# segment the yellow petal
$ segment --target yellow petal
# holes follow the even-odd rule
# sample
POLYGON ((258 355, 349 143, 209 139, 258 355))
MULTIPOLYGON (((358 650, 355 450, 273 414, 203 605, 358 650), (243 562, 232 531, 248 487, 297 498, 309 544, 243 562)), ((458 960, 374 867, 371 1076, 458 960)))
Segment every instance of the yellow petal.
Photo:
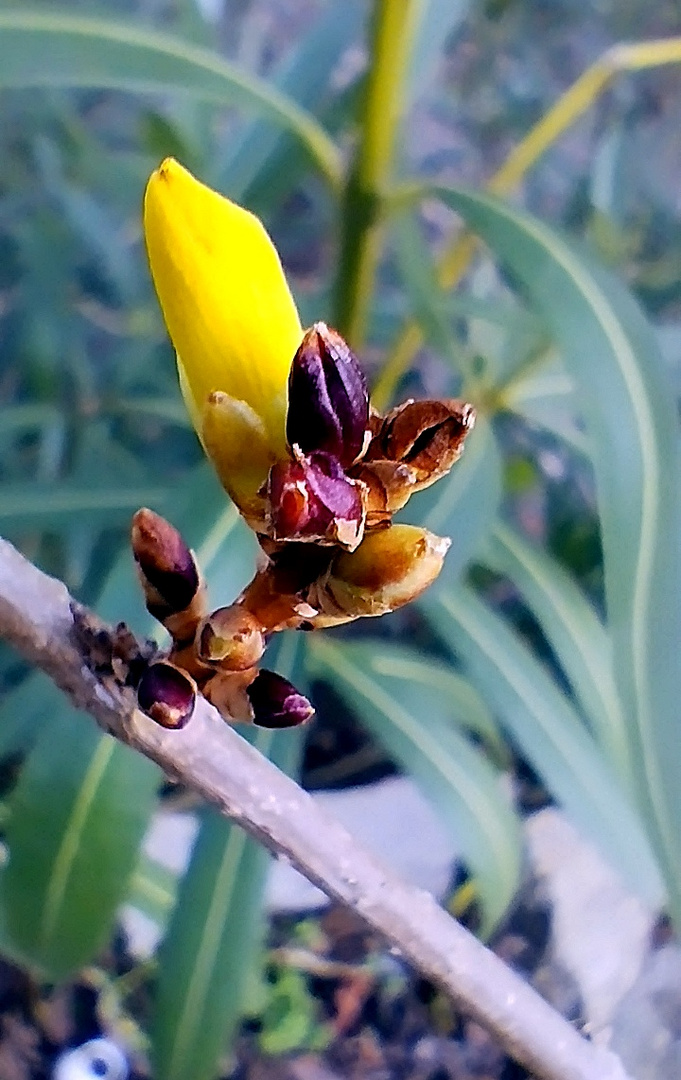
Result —
POLYGON ((211 391, 220 391, 247 404, 262 420, 269 442, 278 457, 284 452, 287 372, 303 335, 298 315, 275 248, 259 219, 201 183, 170 157, 151 176, 145 196, 144 225, 150 266, 166 325, 181 361, 183 389, 193 421, 198 426, 211 391))
POLYGON ((269 470, 275 459, 262 419, 247 403, 218 391, 209 394, 200 422, 199 433, 207 454, 213 463, 225 488, 251 527, 260 532, 266 529, 265 514, 266 506, 264 496, 257 494, 266 481, 269 470))

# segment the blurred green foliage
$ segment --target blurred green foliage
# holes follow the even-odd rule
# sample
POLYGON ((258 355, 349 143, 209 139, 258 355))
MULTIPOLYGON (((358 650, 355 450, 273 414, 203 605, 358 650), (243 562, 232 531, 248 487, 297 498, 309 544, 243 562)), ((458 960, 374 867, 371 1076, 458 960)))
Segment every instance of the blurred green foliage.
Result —
MULTIPOLYGON (((572 5, 520 0, 474 6, 465 0, 302 2, 266 19, 263 4, 228 4, 213 22, 189 1, 97 5, 83 0, 65 7, 0 3, 0 531, 105 617, 151 634, 126 547, 129 517, 142 504, 168 515, 196 550, 218 602, 228 602, 249 578, 255 546, 203 461, 178 395, 174 364, 143 259, 139 208, 146 177, 166 153, 265 217, 290 271, 305 323, 324 317, 348 335, 375 377, 407 319, 415 320, 424 344, 402 381, 406 393, 467 397, 480 411, 466 454, 449 479, 410 503, 409 518, 454 537, 443 578, 419 607, 371 630, 284 638, 272 662, 299 685, 325 680, 391 760, 414 775, 456 838, 479 885, 485 933, 501 918, 517 887, 521 860, 521 823, 499 782, 515 750, 639 893, 681 915, 681 759, 676 727, 681 585, 677 414, 681 237, 674 184, 679 75, 672 68, 623 85, 556 145, 522 187, 526 212, 455 185, 480 183, 561 92, 617 34, 673 33, 679 18, 661 7, 650 21, 624 4, 582 26, 572 5), (497 262, 478 256, 463 287, 454 293, 439 286, 434 253, 452 228, 452 210, 483 238, 497 262), (620 280, 626 279, 661 325, 655 333, 620 280), (567 41, 575 46, 567 70, 558 62, 567 41)), ((206 814, 188 871, 180 881, 139 852, 162 780, 156 770, 76 716, 45 679, 1 652, 0 755, 23 766, 2 807, 9 862, 0 875, 2 947, 47 978, 61 978, 98 954, 126 897, 169 930, 160 954, 151 1054, 158 1078, 211 1077, 242 1011, 247 976, 257 963, 266 856, 227 823, 206 814)), ((265 1012, 265 1046, 292 1046, 291 1012, 274 997, 265 1012)), ((297 774, 301 747, 294 735, 266 736, 260 747, 297 774)), ((324 1036, 301 1008, 302 1042, 324 1036)), ((277 986, 282 1000, 302 993, 293 974, 277 986)))

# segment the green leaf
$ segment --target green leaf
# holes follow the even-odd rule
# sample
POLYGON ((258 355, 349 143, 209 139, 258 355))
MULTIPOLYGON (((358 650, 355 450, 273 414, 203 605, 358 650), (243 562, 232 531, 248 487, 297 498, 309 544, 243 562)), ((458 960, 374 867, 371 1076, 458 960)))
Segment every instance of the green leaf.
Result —
POLYGON ((113 408, 118 415, 137 417, 152 417, 183 428, 191 428, 191 422, 183 402, 177 396, 169 397, 154 397, 141 396, 119 399, 114 403, 113 408))
POLYGON ((6 836, 11 858, 2 878, 7 930, 26 961, 52 979, 61 979, 86 962, 105 944, 119 905, 125 895, 154 798, 158 771, 151 762, 102 735, 91 721, 76 716, 63 699, 58 718, 58 735, 53 725, 40 736, 11 796, 11 813, 6 836))
POLYGON ((314 672, 331 680, 335 690, 349 701, 369 731, 421 786, 424 796, 432 802, 446 829, 450 830, 479 882, 484 914, 484 932, 489 932, 502 916, 516 891, 520 864, 519 826, 513 810, 501 790, 499 775, 486 758, 457 730, 452 717, 457 705, 436 686, 428 687, 428 675, 435 665, 426 664, 421 678, 415 682, 398 674, 403 652, 373 640, 351 645, 316 637, 309 646, 314 672))
POLYGON ((516 374, 499 389, 500 406, 522 417, 531 424, 545 429, 583 456, 590 458, 590 448, 589 439, 580 425, 576 410, 575 387, 558 358, 552 355, 538 370, 535 365, 516 374))
POLYGON ((243 71, 216 53, 167 34, 120 22, 76 14, 69 11, 12 9, 0 11, 0 87, 106 87, 136 92, 188 93, 203 100, 220 105, 232 104, 256 109, 297 136, 332 185, 339 185, 341 170, 339 150, 314 118, 283 94, 260 79, 243 71))
POLYGON ((140 506, 151 504, 162 512, 170 506, 172 498, 170 489, 158 486, 132 487, 127 484, 110 487, 98 486, 94 481, 87 486, 67 481, 58 484, 38 483, 5 484, 0 494, 0 527, 5 534, 23 529, 72 528, 83 523, 107 526, 127 522, 140 506))
POLYGON ((178 885, 178 875, 160 863, 144 855, 130 879, 126 903, 140 911, 159 926, 164 927, 175 903, 178 885))
POLYGON ((56 405, 50 403, 36 402, 0 406, 0 432, 3 437, 23 434, 26 430, 47 428, 60 422, 62 415, 56 405))
MULTIPOLYGON (((218 1062, 229 1043, 242 1012, 245 991, 261 947, 262 899, 270 855, 239 828, 211 811, 205 815, 160 952, 160 965, 152 1028, 152 1057, 157 1080, 212 1080, 218 1073, 218 1062)), ((299 732, 250 730, 249 741, 287 771, 296 772, 301 745, 299 732)), ((284 636, 280 658, 271 658, 288 678, 294 673, 299 645, 284 636)))
POLYGON ((443 291, 439 284, 433 258, 415 216, 406 214, 395 217, 391 224, 396 250, 398 269, 411 303, 414 316, 422 328, 426 341, 439 353, 449 361, 454 371, 461 372, 463 365, 461 344, 455 340, 443 300, 443 291))
POLYGON ((481 556, 482 562, 511 579, 535 615, 591 725, 591 729, 602 751, 630 791, 632 780, 625 719, 615 684, 611 641, 595 610, 574 579, 556 560, 530 543, 509 525, 498 522, 481 556))
POLYGON ((407 100, 413 104, 430 84, 437 65, 441 62, 453 34, 466 18, 471 7, 471 0, 426 0, 412 47, 410 66, 405 88, 407 100))
POLYGON ((488 700, 524 755, 579 828, 594 841, 632 889, 653 905, 660 904, 663 894, 660 875, 639 818, 611 768, 575 710, 544 667, 525 646, 515 631, 471 590, 462 586, 447 589, 422 601, 435 629, 464 663, 466 671, 488 700))
MULTIPOLYGON (((272 84, 297 105, 317 115, 340 56, 355 38, 365 14, 362 0, 346 0, 343 4, 328 5, 321 13, 308 33, 282 61, 272 75, 272 84)), ((238 131, 230 135, 225 159, 217 164, 214 172, 220 188, 250 207, 267 197, 267 189, 290 172, 296 173, 293 159, 298 156, 290 136, 282 127, 262 119, 256 119, 242 125, 238 131)), ((270 196, 263 205, 269 208, 273 204, 270 196)))
POLYGON ((268 980, 268 985, 262 987, 262 996, 267 1000, 261 1018, 262 1027, 258 1041, 259 1049, 266 1055, 279 1057, 297 1051, 298 1055, 303 1051, 311 1052, 324 1050, 334 1040, 334 1030, 331 1022, 324 1024, 319 1020, 320 1008, 307 973, 286 965, 285 961, 274 968, 274 981, 268 980))
MULTIPOLYGON (((44 695, 42 677, 32 674, 17 691, 27 708, 25 737, 39 721, 41 734, 9 803, 11 816, 8 831, 11 858, 2 898, 6 923, 13 943, 34 963, 56 978, 89 960, 108 934, 116 907, 124 897, 138 857, 139 844, 153 806, 160 775, 156 766, 100 733, 93 723, 77 716, 62 696, 44 695), (35 707, 44 715, 35 717, 35 707)), ((252 574, 253 540, 207 467, 199 470, 174 492, 173 519, 196 552, 210 582, 219 582, 231 601, 252 574)), ((101 616, 111 622, 125 621, 149 634, 156 626, 145 612, 131 554, 126 553, 115 563, 98 606, 101 616)))
POLYGON ((436 695, 438 699, 438 711, 447 716, 446 725, 449 729, 453 723, 465 733, 469 733, 484 743, 488 751, 504 764, 508 764, 509 756, 505 743, 490 709, 469 681, 446 664, 427 657, 418 650, 394 643, 385 645, 376 640, 366 642, 367 648, 371 648, 371 671, 387 680, 397 680, 400 700, 417 714, 424 692, 428 701, 436 695))
POLYGON ((212 811, 204 817, 187 872, 180 885, 177 905, 169 923, 159 957, 160 966, 152 1028, 152 1059, 157 1080, 179 1080, 190 1075, 197 1080, 213 1080, 218 1073, 218 1062, 240 1014, 240 1004, 248 968, 253 963, 259 935, 259 905, 269 863, 266 853, 239 828, 231 825, 212 811))
POLYGON ((62 693, 48 676, 40 672, 33 672, 5 694, 0 703, 0 758, 26 752, 33 743, 47 721, 61 705, 63 701, 62 693))
POLYGON ((620 282, 553 229, 490 196, 438 189, 438 195, 484 238, 524 284, 553 333, 576 389, 592 446, 604 556, 608 624, 612 631, 617 681, 626 711, 631 758, 635 765, 639 804, 647 820, 670 887, 672 908, 681 915, 681 797, 678 780, 681 775, 681 741, 678 737, 678 704, 681 699, 681 665, 677 662, 681 633, 681 550, 681 454, 675 398, 653 331, 630 294, 620 282))

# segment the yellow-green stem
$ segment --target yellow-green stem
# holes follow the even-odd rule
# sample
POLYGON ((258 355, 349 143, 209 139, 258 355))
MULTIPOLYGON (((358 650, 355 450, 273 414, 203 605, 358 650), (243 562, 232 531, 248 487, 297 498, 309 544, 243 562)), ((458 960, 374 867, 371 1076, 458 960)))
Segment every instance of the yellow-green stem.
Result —
MULTIPOLYGON (((503 196, 509 194, 532 166, 572 123, 588 109, 619 72, 636 71, 681 62, 681 36, 670 39, 614 46, 580 76, 526 135, 486 185, 486 189, 494 194, 503 196)), ((372 400, 377 408, 384 409, 390 404, 400 379, 407 370, 423 339, 422 330, 414 320, 409 320, 397 339, 372 392, 372 400)), ((475 250, 475 240, 467 232, 458 235, 443 256, 437 269, 441 288, 451 288, 461 279, 475 250)), ((416 194, 406 186, 392 204, 399 212, 400 202, 407 207, 416 194)))
POLYGON ((415 31, 423 5, 422 0, 376 0, 373 17, 370 64, 366 85, 359 142, 354 163, 350 173, 342 206, 341 241, 334 309, 334 323, 354 347, 358 347, 364 338, 381 246, 382 196, 390 180, 395 140, 403 108, 403 85, 415 31))

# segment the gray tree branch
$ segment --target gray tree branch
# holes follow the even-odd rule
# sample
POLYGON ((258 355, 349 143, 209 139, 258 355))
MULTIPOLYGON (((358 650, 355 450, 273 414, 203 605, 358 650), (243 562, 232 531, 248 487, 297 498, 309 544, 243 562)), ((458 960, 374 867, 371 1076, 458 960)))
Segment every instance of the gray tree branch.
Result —
POLYGON ((79 708, 89 713, 105 731, 154 760, 167 774, 187 785, 275 853, 282 855, 329 896, 348 905, 422 973, 444 989, 460 1008, 495 1034, 508 1052, 542 1080, 628 1080, 619 1059, 609 1051, 586 1041, 526 983, 440 907, 430 894, 407 885, 361 848, 343 827, 319 808, 312 798, 221 720, 215 710, 201 697, 189 725, 179 731, 165 731, 137 710, 133 695, 110 680, 97 678, 88 667, 75 631, 70 598, 64 584, 42 573, 0 538, 0 635, 36 666, 45 671, 79 708))

